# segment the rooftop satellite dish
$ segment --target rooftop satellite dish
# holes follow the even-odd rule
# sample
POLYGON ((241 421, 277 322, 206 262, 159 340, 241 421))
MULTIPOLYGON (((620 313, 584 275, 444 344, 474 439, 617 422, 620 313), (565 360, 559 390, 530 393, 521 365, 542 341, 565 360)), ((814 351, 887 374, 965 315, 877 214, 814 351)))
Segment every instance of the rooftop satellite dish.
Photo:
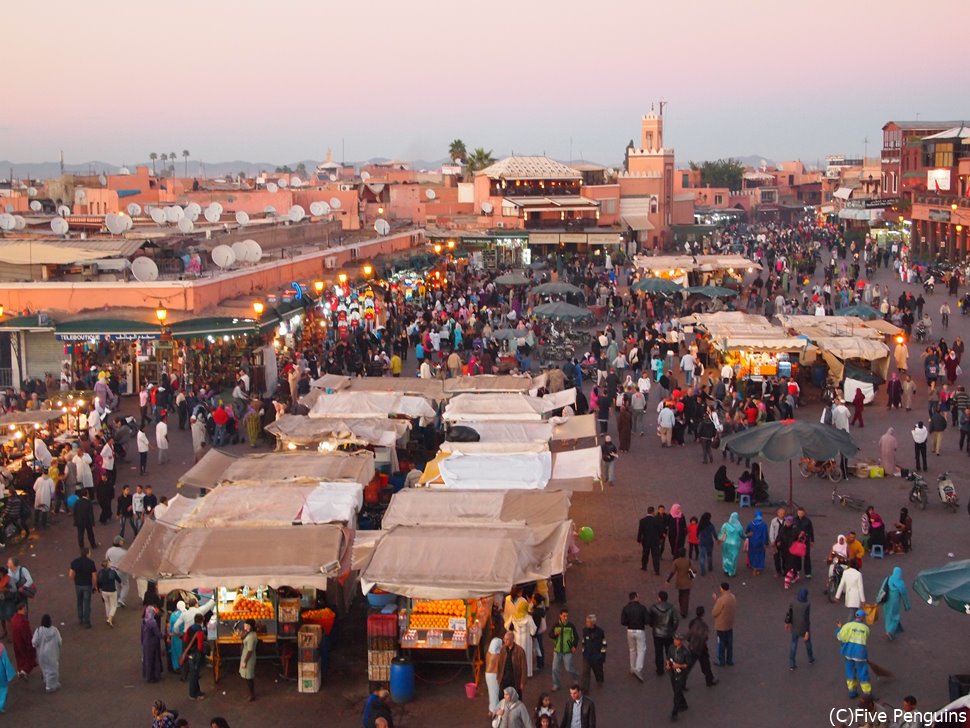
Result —
POLYGON ((38 189, 37 191, 36 187, 31 186, 30 188, 29 186, 27 191, 29 197, 35 197, 38 193, 38 189))
POLYGON ((280 189, 276 183, 271 182, 266 184, 266 190, 271 193, 276 193, 280 189))
POLYGON ((220 216, 224 213, 224 209, 221 203, 217 202, 212 202, 208 207, 212 209, 217 211, 220 216))
POLYGON ((293 176, 290 180, 290 184, 291 188, 299 188, 303 186, 303 182, 298 176, 293 176))
POLYGON ((112 213, 109 213, 105 218, 105 224, 111 234, 116 235, 122 234, 127 228, 124 216, 112 213))
POLYGON ((282 178, 278 179, 277 184, 279 188, 284 189, 288 187, 288 180, 285 178, 282 178))
POLYGON ((491 213, 494 209, 492 203, 486 201, 482 203, 481 208, 482 212, 487 215, 491 213))
POLYGON ((14 230, 16 223, 14 216, 7 213, 3 213, 5 214, 0 215, 0 229, 7 231, 14 230))
POLYGON ((217 223, 220 219, 221 215, 221 211, 220 211, 211 205, 205 209, 204 214, 205 220, 211 223, 217 223))
POLYGON ((165 210, 160 208, 152 208, 150 211, 150 217, 156 224, 161 225, 166 224, 167 218, 165 210))
POLYGON ((52 231, 58 235, 66 235, 69 229, 69 226, 66 220, 58 217, 53 219, 50 224, 52 231))
POLYGON ((184 211, 184 217, 194 222, 198 220, 201 210, 193 209, 187 206, 184 211))
POLYGON ((333 182, 337 181, 338 178, 336 174, 332 174, 332 172, 329 176, 330 181, 333 182))
POLYGON ((125 223, 125 231, 131 230, 133 228, 134 224, 132 217, 126 214, 122 213, 120 215, 123 219, 125 223))
POLYGON ((271 205, 267 205, 264 209, 264 214, 269 217, 276 217, 277 211, 275 207, 271 205))
POLYGON ((86 200, 86 190, 82 189, 78 189, 75 194, 76 201, 82 202, 86 200))
POLYGON ((119 175, 130 175, 130 172, 129 168, 125 167, 121 167, 118 172, 119 175))
POLYGON ((292 205, 288 212, 288 217, 290 221, 295 223, 303 220, 306 215, 306 213, 303 207, 299 205, 292 205))
POLYGON ((194 228, 194 224, 192 220, 187 217, 182 217, 178 222, 178 230, 184 234, 187 234, 192 232, 194 228))
POLYGON ((432 189, 427 189, 425 192, 425 196, 427 200, 432 200, 436 199, 436 192, 432 189))
POLYGON ((323 203, 319 201, 315 201, 310 204, 310 214, 314 216, 321 216, 326 213, 324 213, 323 203))
POLYGON ((190 202, 185 208, 185 213, 189 216, 197 216, 201 214, 202 210, 201 206, 195 202, 190 202))
POLYGON ((99 179, 99 183, 103 186, 107 186, 107 177, 103 174, 101 174, 98 179, 99 179))
POLYGON ((262 257, 262 248, 256 240, 248 239, 242 242, 246 249, 245 261, 253 263, 258 263, 262 257))
POLYGON ((249 217, 248 213, 242 210, 240 210, 235 213, 235 219, 237 223, 241 226, 246 226, 249 222, 249 217))
POLYGON ((329 202, 330 206, 333 210, 340 209, 342 204, 340 199, 337 197, 332 197, 329 202))
POLYGON ((127 211, 129 215, 133 217, 141 214, 142 210, 138 203, 130 203, 127 207, 127 211))
POLYGON ((59 216, 66 217, 71 214, 71 210, 69 206, 61 204, 57 208, 57 213, 59 216))
POLYGON ((240 262, 244 262, 248 260, 248 248, 243 241, 239 241, 232 243, 231 248, 236 260, 240 262))
POLYGON ((227 245, 218 245, 211 251, 211 257, 214 263, 220 268, 224 269, 233 265, 236 261, 236 256, 231 247, 227 245))
POLYGON ((23 217, 18 215, 13 215, 15 224, 14 228, 17 230, 22 230, 26 228, 26 221, 23 217))
POLYGON ((180 206, 167 206, 164 211, 167 222, 172 223, 176 223, 184 216, 184 212, 180 206))
POLYGON ((40 212, 43 207, 41 202, 37 200, 32 200, 29 204, 30 209, 35 212, 40 212))
POLYGON ((378 218, 375 222, 374 228, 380 235, 384 236, 388 234, 390 230, 390 226, 387 220, 382 218, 378 218))
POLYGON ((367 181, 371 177, 370 173, 366 171, 362 171, 360 176, 363 181, 367 181))
POLYGON ((145 256, 140 256, 132 261, 131 266, 131 272, 133 277, 140 282, 151 282, 157 280, 159 272, 157 265, 153 260, 145 256))

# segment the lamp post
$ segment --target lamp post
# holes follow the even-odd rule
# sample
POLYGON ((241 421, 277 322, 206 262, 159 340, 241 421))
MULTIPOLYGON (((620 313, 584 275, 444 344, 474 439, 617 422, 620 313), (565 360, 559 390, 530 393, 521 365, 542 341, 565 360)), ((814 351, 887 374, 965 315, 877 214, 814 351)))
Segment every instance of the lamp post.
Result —
POLYGON ((319 297, 323 291, 325 286, 324 281, 320 280, 313 281, 313 286, 316 293, 319 297))
POLYGON ((370 277, 373 273, 373 266, 369 263, 362 266, 362 273, 364 277, 370 277))

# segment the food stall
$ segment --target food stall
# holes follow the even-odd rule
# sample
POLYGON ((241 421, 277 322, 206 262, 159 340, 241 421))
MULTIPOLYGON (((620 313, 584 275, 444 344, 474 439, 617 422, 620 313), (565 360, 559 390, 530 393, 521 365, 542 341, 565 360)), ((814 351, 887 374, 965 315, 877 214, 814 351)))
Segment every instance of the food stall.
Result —
POLYGON ((807 339, 784 336, 780 328, 777 336, 747 336, 732 337, 714 341, 723 361, 733 367, 737 380, 748 378, 758 382, 767 377, 781 377, 797 379, 801 363, 800 358, 807 350, 815 350, 807 339))

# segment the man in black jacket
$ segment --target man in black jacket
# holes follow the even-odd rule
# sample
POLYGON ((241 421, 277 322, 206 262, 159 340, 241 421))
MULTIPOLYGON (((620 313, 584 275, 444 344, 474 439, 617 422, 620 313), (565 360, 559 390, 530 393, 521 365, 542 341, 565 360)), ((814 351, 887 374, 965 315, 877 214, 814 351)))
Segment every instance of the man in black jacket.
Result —
POLYGON ((711 669, 708 643, 710 628, 704 620, 705 609, 703 606, 698 606, 695 611, 696 616, 689 624, 687 638, 689 647, 694 657, 699 664, 708 687, 715 686, 718 682, 711 669))
POLYGON ((655 514, 655 508, 650 506, 646 516, 640 520, 637 535, 637 541, 641 546, 642 551, 641 562, 641 569, 645 571, 652 556, 654 573, 659 576, 661 552, 665 528, 662 522, 655 514))
POLYGON ((93 528, 94 522, 94 512, 93 505, 89 499, 89 494, 88 489, 79 489, 80 494, 74 506, 73 521, 77 530, 78 544, 79 548, 84 548, 84 536, 86 531, 91 549, 98 547, 94 534, 93 528))
POLYGON ((585 694, 590 688, 590 671, 595 675, 598 687, 604 684, 604 666, 607 649, 606 635, 603 629, 597 625, 597 619, 595 613, 586 616, 585 626, 583 630, 582 639, 583 668, 582 673, 582 690, 585 694))
POLYGON ((623 609, 621 615, 621 625, 626 627, 630 666, 630 673, 642 682, 646 651, 646 629, 650 622, 649 612, 639 601, 638 595, 635 591, 629 593, 629 602, 623 609))
POLYGON ((663 676, 664 672, 667 650, 673 642, 673 638, 679 623, 679 617, 676 611, 668 600, 668 595, 666 591, 660 591, 656 603, 649 608, 649 623, 652 628, 655 651, 655 667, 657 676, 663 676))
POLYGON ((812 579, 811 548, 815 541, 813 524, 803 507, 799 507, 796 511, 796 517, 794 520, 794 534, 796 541, 802 533, 806 533, 806 553, 803 559, 803 572, 806 579, 812 579))
POLYGON ((574 713, 578 712, 580 717, 580 728, 596 728, 596 719, 595 704, 588 696, 584 695, 580 686, 575 684, 570 687, 570 697, 563 709, 563 718, 561 724, 565 728, 573 725, 573 719, 574 713))

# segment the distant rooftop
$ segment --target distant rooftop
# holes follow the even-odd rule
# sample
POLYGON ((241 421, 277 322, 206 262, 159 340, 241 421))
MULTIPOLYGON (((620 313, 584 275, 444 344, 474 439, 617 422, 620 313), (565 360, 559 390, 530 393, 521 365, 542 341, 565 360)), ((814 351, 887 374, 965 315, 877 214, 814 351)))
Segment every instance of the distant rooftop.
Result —
POLYGON ((960 139, 965 139, 970 138, 970 128, 961 124, 923 138, 923 140, 937 140, 960 139))
POLYGON ((943 129, 960 126, 963 122, 961 120, 949 121, 925 121, 921 120, 909 121, 897 121, 893 120, 884 125, 883 129, 890 124, 894 124, 900 128, 906 130, 916 130, 943 129))
POLYGON ((575 169, 550 158, 542 156, 512 156, 501 160, 476 173, 494 179, 503 178, 507 179, 568 180, 577 180, 581 178, 580 172, 575 169))

